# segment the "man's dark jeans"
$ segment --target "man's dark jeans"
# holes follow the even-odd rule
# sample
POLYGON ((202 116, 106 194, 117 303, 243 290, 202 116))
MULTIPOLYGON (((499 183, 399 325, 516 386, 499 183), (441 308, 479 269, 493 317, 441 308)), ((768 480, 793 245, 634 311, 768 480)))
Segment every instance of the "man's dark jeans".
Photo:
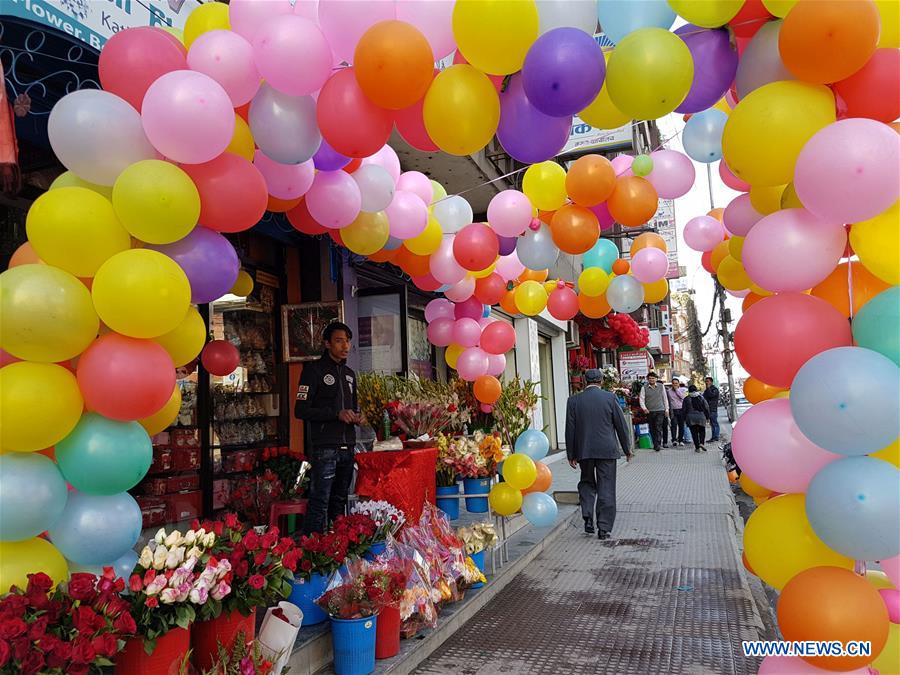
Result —
POLYGON ((309 459, 312 466, 308 497, 307 513, 304 518, 303 534, 325 531, 329 523, 339 515, 344 514, 348 499, 348 493, 354 471, 354 462, 353 449, 346 447, 325 446, 312 448, 309 459))
POLYGON ((653 446, 654 450, 659 450, 663 439, 664 432, 666 421, 666 413, 663 411, 650 411, 648 415, 648 419, 653 446))

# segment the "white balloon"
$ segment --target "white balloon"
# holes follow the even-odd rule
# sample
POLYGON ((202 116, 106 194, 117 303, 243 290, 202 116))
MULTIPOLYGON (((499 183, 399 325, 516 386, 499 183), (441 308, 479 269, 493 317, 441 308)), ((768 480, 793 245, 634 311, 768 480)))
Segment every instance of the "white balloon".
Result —
POLYGON ((283 164, 298 164, 311 159, 320 146, 322 139, 316 120, 316 102, 312 96, 294 96, 280 92, 264 82, 250 105, 248 119, 255 143, 265 155, 274 161, 283 164))
POLYGON ((546 224, 542 223, 537 230, 528 229, 524 235, 517 240, 516 251, 519 261, 528 268, 534 270, 547 269, 555 264, 559 255, 559 250, 554 243, 550 229, 546 224))
POLYGON ((606 293, 606 297, 609 304, 612 309, 618 312, 625 313, 630 313, 635 311, 644 303, 644 287, 632 276, 624 275, 613 278, 608 287, 606 293))
POLYGON ((387 170, 380 166, 373 164, 369 164, 361 167, 351 175, 359 187, 362 198, 361 210, 365 212, 374 213, 384 210, 391 202, 394 196, 395 184, 387 170))
POLYGON ((453 234, 457 232, 467 225, 472 224, 474 216, 473 211, 469 203, 462 196, 454 195, 437 202, 433 207, 433 215, 441 225, 442 229, 445 234, 453 234))
POLYGON ((597 29, 598 20, 596 3, 592 0, 536 0, 539 17, 539 33, 543 34, 558 27, 575 27, 593 36, 597 29))
POLYGON ((363 166, 374 164, 385 168, 392 177, 395 183, 398 181, 401 174, 401 168, 399 159, 395 151, 388 145, 384 145, 379 151, 369 157, 362 159, 361 164, 363 166))

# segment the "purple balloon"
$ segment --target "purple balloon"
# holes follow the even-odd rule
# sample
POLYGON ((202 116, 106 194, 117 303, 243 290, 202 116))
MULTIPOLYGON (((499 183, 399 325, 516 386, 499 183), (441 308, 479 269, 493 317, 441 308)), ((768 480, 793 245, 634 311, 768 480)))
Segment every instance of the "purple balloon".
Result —
POLYGON ((725 95, 734 80, 739 61, 737 50, 731 45, 728 31, 724 29, 705 29, 689 23, 674 31, 688 47, 694 62, 694 78, 687 97, 674 111, 682 113, 692 113, 701 111, 711 107, 725 95))
POLYGON ((526 164, 538 163, 554 157, 564 146, 568 140, 572 121, 571 117, 551 117, 537 110, 529 101, 524 92, 522 75, 516 74, 511 77, 507 89, 500 95, 501 111, 500 121, 496 134, 498 139, 506 152, 515 159, 526 164))
POLYGON ((516 249, 517 237, 503 237, 498 235, 499 247, 499 256, 505 256, 510 254, 516 249))
POLYGON ((324 171, 335 171, 341 169, 349 164, 352 159, 339 153, 332 148, 323 137, 321 144, 313 157, 314 166, 317 170, 324 171))
POLYGON ((541 113, 556 117, 565 117, 574 115, 586 108, 599 94, 605 78, 605 60, 599 43, 591 36, 581 30, 571 27, 560 27, 544 33, 531 46, 526 56, 522 70, 524 88, 529 100, 541 113))
POLYGON ((203 226, 197 226, 186 237, 171 244, 146 246, 146 248, 158 251, 173 259, 183 270, 189 281, 191 288, 191 304, 201 304, 211 302, 227 294, 236 282, 240 268, 240 262, 233 246, 223 235, 203 226))

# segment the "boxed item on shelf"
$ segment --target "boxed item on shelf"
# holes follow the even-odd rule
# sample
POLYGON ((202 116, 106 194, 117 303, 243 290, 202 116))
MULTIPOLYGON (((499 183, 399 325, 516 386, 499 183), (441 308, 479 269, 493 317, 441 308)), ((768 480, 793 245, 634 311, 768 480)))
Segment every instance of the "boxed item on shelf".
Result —
POLYGON ((173 455, 171 449, 166 446, 153 446, 153 456, 150 468, 148 473, 157 473, 167 471, 173 469, 173 455))
POLYGON ((257 460, 258 451, 253 448, 248 450, 242 450, 230 451, 225 454, 223 458, 223 468, 225 472, 230 473, 246 471, 250 471, 255 468, 257 460))
POLYGON ((225 508, 229 500, 231 492, 231 481, 228 479, 218 479, 213 482, 213 509, 218 509, 225 508))
POLYGON ((200 476, 196 473, 185 474, 169 477, 167 480, 167 487, 166 492, 171 493, 182 492, 186 491, 199 490, 200 486, 200 476))
POLYGON ((199 517, 202 509, 202 493, 199 491, 188 492, 168 495, 164 497, 166 503, 167 513, 167 520, 170 522, 175 522, 194 519, 199 517))
POLYGON ((163 497, 143 496, 134 497, 141 510, 142 516, 142 528, 151 528, 165 523, 167 519, 167 502, 163 497))
POLYGON ((186 470, 200 468, 200 448, 188 447, 182 447, 180 448, 174 448, 172 452, 173 456, 172 464, 172 468, 179 470, 186 470))
POLYGON ((179 428, 170 430, 170 445, 174 448, 200 448, 200 438, 199 429, 195 428, 179 428))
POLYGON ((142 489, 145 495, 164 495, 168 490, 168 479, 157 477, 155 478, 149 478, 142 483, 142 489))

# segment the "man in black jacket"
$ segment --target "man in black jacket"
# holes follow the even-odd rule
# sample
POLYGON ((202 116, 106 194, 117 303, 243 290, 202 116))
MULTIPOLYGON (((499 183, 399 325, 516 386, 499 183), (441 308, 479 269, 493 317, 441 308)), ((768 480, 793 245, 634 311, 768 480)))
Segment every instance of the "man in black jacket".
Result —
POLYGON ((715 386, 711 377, 705 377, 705 389, 703 393, 703 397, 706 401, 709 409, 709 418, 711 430, 711 436, 710 441, 718 441, 720 434, 720 426, 718 420, 718 411, 720 396, 719 388, 715 386))
POLYGON ((597 534, 599 539, 609 539, 616 515, 616 462, 620 455, 620 445, 629 462, 633 457, 630 440, 631 433, 627 426, 624 415, 615 396, 601 388, 602 374, 599 369, 588 369, 584 375, 588 386, 583 392, 569 398, 567 405, 566 426, 566 439, 567 457, 572 468, 581 467, 581 479, 578 486, 580 504, 587 534, 594 533, 593 517, 596 502, 597 534))
POLYGON ((354 469, 355 426, 362 420, 358 411, 356 379, 355 372, 345 364, 350 351, 352 332, 348 325, 335 321, 324 329, 325 351, 319 360, 304 364, 295 404, 295 416, 305 421, 305 431, 310 449, 308 458, 312 465, 307 508, 303 530, 304 534, 324 531, 331 520, 344 513, 354 469))

